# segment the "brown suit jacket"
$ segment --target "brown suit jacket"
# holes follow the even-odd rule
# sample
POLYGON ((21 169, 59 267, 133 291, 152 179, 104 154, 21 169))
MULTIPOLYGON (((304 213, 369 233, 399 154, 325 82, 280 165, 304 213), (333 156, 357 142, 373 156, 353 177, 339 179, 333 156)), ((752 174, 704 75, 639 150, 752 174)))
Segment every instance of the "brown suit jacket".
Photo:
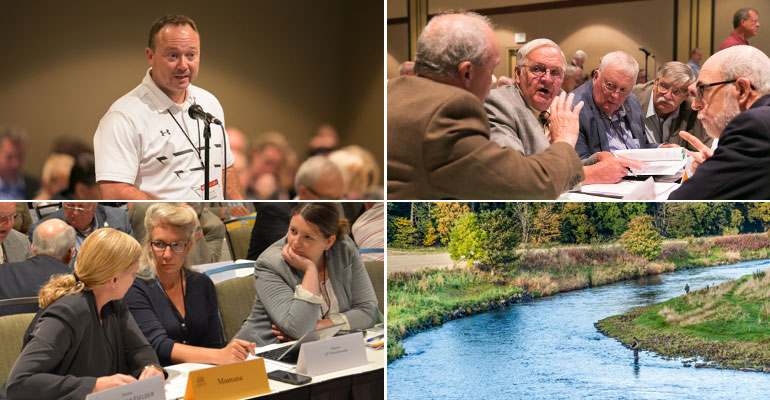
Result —
POLYGON ((405 199, 553 199, 585 178, 580 160, 574 148, 564 143, 557 143, 541 153, 528 157, 511 148, 503 148, 489 140, 489 123, 482 104, 472 93, 453 86, 436 82, 422 77, 405 76, 388 80, 387 113, 388 199, 396 200, 405 199))
MULTIPOLYGON (((678 135, 680 131, 686 131, 692 134, 705 144, 710 147, 713 141, 712 137, 708 136, 700 121, 697 118, 697 112, 691 108, 692 102, 690 98, 681 103, 678 116, 672 121, 667 142, 678 145, 692 151, 698 151, 690 144, 678 135)), ((635 85, 632 90, 632 94, 636 96, 640 103, 643 118, 646 118, 648 108, 650 101, 650 96, 655 81, 651 81, 644 84, 635 85)))

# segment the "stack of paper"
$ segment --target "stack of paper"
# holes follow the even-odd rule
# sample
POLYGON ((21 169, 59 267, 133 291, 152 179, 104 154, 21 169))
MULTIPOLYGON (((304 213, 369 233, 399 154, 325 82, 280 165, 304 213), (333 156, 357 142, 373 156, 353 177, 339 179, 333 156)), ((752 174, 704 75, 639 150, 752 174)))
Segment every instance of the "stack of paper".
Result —
POLYGON ((613 151, 616 155, 641 161, 648 163, 641 169, 632 168, 631 171, 637 175, 676 175, 682 172, 685 166, 687 158, 685 148, 666 148, 644 149, 622 150, 613 151))

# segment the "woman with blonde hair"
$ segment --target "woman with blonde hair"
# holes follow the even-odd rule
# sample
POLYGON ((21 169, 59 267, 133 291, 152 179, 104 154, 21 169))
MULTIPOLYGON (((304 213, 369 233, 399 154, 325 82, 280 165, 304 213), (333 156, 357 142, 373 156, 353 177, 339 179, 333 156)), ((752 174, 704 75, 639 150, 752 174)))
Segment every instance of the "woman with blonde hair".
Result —
POLYGON ((254 344, 236 338, 225 346, 220 322, 218 301, 214 284, 208 276, 190 269, 188 255, 196 240, 200 239, 200 227, 196 213, 190 206, 172 203, 156 203, 148 208, 144 220, 147 236, 143 244, 142 262, 146 267, 142 270, 126 296, 126 301, 141 330, 156 352, 162 365, 190 362, 220 364, 245 360, 249 353, 253 354, 254 344))
POLYGON ((122 299, 134 280, 138 267, 140 247, 133 237, 114 229, 104 228, 94 232, 83 242, 72 274, 53 276, 39 292, 40 310, 31 323, 24 337, 22 351, 14 366, 4 387, 7 397, 13 399, 81 399, 90 394, 163 373, 155 354, 136 324, 122 299))
POLYGON ((337 205, 330 203, 301 203, 293 209, 287 236, 276 242, 262 253, 258 259, 254 272, 256 297, 251 316, 246 320, 236 337, 257 342, 260 346, 281 341, 297 339, 309 331, 343 323, 342 329, 351 330, 371 327, 377 321, 377 301, 371 281, 352 241, 347 236, 347 221, 340 218, 337 205))

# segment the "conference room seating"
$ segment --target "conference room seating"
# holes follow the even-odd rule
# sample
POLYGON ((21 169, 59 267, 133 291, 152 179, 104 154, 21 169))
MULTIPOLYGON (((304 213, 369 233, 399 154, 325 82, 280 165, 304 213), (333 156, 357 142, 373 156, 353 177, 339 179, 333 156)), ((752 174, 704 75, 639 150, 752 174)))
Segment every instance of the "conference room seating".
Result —
POLYGON ((28 313, 35 313, 39 308, 39 304, 38 297, 22 297, 18 298, 0 299, 0 316, 28 313))
POLYGON ((13 366, 21 351, 24 334, 35 315, 31 313, 9 315, 0 317, 0 385, 4 384, 13 366))
POLYGON ((215 284, 224 334, 225 340, 228 344, 241 327, 243 323, 251 313, 256 295, 253 275, 252 275, 225 280, 215 284))
POLYGON ((248 216, 229 220, 224 222, 226 229, 226 236, 230 251, 233 260, 246 259, 248 251, 252 229, 256 220, 256 216, 248 216))
POLYGON ((379 316, 380 322, 384 321, 383 315, 384 311, 384 284, 385 280, 384 261, 366 261, 364 264, 375 291, 378 303, 379 316))

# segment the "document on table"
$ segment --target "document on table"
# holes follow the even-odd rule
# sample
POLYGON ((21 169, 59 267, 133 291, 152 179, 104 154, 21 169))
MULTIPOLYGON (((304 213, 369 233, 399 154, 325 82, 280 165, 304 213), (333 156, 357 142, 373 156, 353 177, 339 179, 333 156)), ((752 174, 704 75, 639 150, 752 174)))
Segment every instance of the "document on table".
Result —
POLYGON ((662 148, 644 149, 622 150, 613 151, 615 155, 641 161, 648 163, 641 169, 631 168, 631 172, 637 175, 675 175, 683 170, 687 161, 687 157, 685 149, 681 148, 662 148))
MULTIPOLYGON (((614 184, 603 184, 583 185, 579 193, 585 195, 626 200, 663 200, 667 199, 670 192, 677 188, 680 184, 664 182, 651 182, 652 178, 648 178, 646 182, 634 181, 624 181, 614 184)), ((570 200, 587 200, 591 198, 579 198, 572 195, 570 200)), ((591 199, 596 201, 596 198, 591 199)))

